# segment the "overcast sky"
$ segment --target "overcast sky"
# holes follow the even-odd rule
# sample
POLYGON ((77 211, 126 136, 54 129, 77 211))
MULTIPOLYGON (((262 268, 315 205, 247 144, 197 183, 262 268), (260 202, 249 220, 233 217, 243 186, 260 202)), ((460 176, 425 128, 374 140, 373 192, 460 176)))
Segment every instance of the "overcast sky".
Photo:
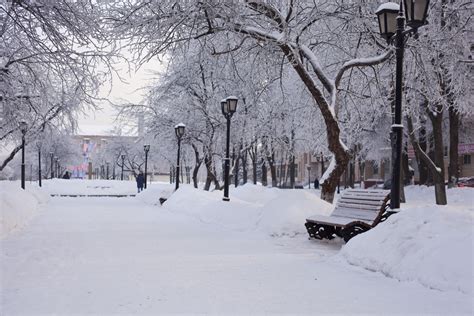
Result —
MULTIPOLYGON (((134 103, 141 103, 145 92, 142 88, 150 84, 157 75, 152 73, 163 69, 163 65, 156 61, 152 61, 142 66, 137 72, 128 73, 125 64, 121 73, 122 78, 128 82, 121 82, 118 78, 114 78, 112 84, 112 90, 109 84, 104 86, 100 92, 100 96, 106 98, 115 103, 129 102, 134 103)), ((113 128, 113 124, 115 113, 113 108, 108 103, 101 104, 102 110, 88 112, 84 117, 80 118, 79 123, 79 134, 105 134, 113 128)))

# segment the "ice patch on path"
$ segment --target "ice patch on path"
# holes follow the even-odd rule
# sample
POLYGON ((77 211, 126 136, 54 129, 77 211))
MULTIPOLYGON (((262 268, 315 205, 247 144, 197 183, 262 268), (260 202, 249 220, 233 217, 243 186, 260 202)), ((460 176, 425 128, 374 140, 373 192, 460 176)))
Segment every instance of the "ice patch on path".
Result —
POLYGON ((26 186, 26 190, 20 189, 20 181, 0 181, 0 238, 2 239, 6 237, 11 233, 25 227, 28 223, 38 212, 41 204, 46 204, 49 200, 49 195, 39 188, 28 184, 26 186))
POLYGON ((202 222, 241 231, 258 230, 272 236, 307 234, 304 225, 306 218, 315 214, 329 214, 334 206, 322 200, 315 195, 304 190, 289 190, 271 189, 249 184, 236 188, 231 188, 230 195, 231 200, 227 202, 222 201, 223 191, 208 192, 196 189, 190 186, 183 186, 171 195, 164 205, 165 208, 173 212, 186 214, 194 217, 202 222))
POLYGON ((474 280, 473 266, 474 260, 474 209, 465 207, 461 208, 445 206, 422 206, 412 207, 409 204, 398 214, 391 217, 385 222, 377 226, 373 229, 350 240, 341 251, 341 256, 351 264, 370 270, 380 272, 387 276, 403 281, 416 281, 430 288, 445 291, 456 291, 472 295, 474 280))

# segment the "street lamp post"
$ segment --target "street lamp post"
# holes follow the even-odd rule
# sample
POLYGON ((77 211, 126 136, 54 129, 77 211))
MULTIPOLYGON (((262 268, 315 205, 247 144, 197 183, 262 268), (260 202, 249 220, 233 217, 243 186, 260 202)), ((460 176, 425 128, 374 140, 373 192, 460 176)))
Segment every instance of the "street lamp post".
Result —
POLYGON ((54 177, 54 154, 55 153, 51 152, 48 154, 50 155, 51 165, 51 179, 55 178, 54 177))
POLYGON ((148 154, 150 149, 150 145, 149 144, 145 144, 144 146, 145 156, 145 167, 144 184, 144 188, 147 189, 147 166, 148 154))
POLYGON ((387 3, 380 5, 376 12, 378 19, 381 36, 386 39, 389 44, 395 41, 396 55, 396 67, 395 98, 394 121, 391 128, 392 162, 392 173, 391 182, 390 205, 391 209, 397 209, 400 207, 401 175, 402 139, 403 135, 402 112, 403 59, 404 53, 405 35, 412 33, 416 33, 418 28, 426 24, 426 17, 429 4, 429 0, 403 0, 404 4, 407 23, 411 28, 405 31, 405 20, 403 6, 392 2, 387 3))
POLYGON ((27 125, 26 121, 22 121, 19 123, 19 127, 22 134, 22 154, 21 173, 21 188, 24 189, 25 189, 25 137, 27 130, 28 125, 27 125))
POLYGON ((42 144, 41 140, 37 142, 38 156, 38 181, 39 187, 42 187, 42 180, 41 163, 41 152, 42 144))
POLYGON ((125 156, 123 153, 121 156, 122 163, 121 164, 121 179, 123 182, 124 170, 124 166, 125 156))
POLYGON ((180 153, 181 139, 184 134, 185 130, 185 124, 181 123, 179 123, 179 124, 175 126, 175 133, 177 137, 178 141, 177 163, 176 170, 176 184, 175 189, 176 191, 179 187, 179 183, 180 179, 179 180, 180 168, 180 153))
POLYGON ((110 164, 107 160, 106 162, 106 180, 109 180, 109 166, 110 164))
POLYGON ((229 194, 229 183, 230 161, 229 153, 230 141, 230 128, 231 118, 236 111, 237 106, 238 98, 234 96, 230 96, 225 99, 221 101, 221 107, 222 113, 226 119, 227 126, 226 141, 226 156, 224 159, 225 162, 224 167, 224 194, 223 201, 230 201, 229 194))

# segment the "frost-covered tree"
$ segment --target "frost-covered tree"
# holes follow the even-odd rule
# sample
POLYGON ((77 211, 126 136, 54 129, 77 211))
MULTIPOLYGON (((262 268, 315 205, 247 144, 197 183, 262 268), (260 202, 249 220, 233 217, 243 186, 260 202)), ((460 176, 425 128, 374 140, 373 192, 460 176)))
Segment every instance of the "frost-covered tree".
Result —
POLYGON ((334 158, 323 183, 322 198, 332 203, 337 183, 349 160, 349 151, 340 138, 340 128, 337 118, 339 105, 338 96, 341 80, 347 71, 355 67, 368 66, 382 62, 391 55, 391 50, 385 50, 378 58, 362 59, 354 59, 354 57, 378 54, 377 41, 371 31, 375 27, 366 21, 366 16, 374 16, 367 13, 374 9, 372 6, 362 7, 357 3, 348 2, 306 1, 252 1, 234 2, 213 0, 196 2, 178 1, 146 2, 142 1, 122 3, 117 2, 110 5, 110 28, 117 38, 130 41, 131 48, 139 54, 139 59, 144 61, 164 53, 172 54, 175 49, 184 47, 191 41, 206 37, 212 39, 225 33, 233 51, 239 50, 243 43, 250 40, 257 45, 273 47, 275 55, 284 57, 291 65, 312 96, 314 104, 320 111, 325 123, 329 150, 333 153, 334 158), (364 49, 360 49, 358 43, 363 43, 364 49), (344 46, 337 44, 343 42, 344 46))
POLYGON ((46 127, 75 129, 77 113, 93 103, 93 97, 105 73, 102 69, 107 69, 108 54, 103 53, 103 48, 109 44, 100 32, 99 7, 90 2, 53 1, 39 0, 35 1, 3 1, 0 5, 0 119, 0 139, 5 146, 13 144, 13 150, 0 165, 0 170, 4 168, 20 149, 18 142, 18 123, 25 120, 28 124, 27 143, 34 141, 46 127))
POLYGON ((471 5, 469 1, 450 1, 440 0, 434 2, 430 9, 430 23, 415 41, 408 56, 406 96, 408 105, 407 112, 407 119, 410 138, 414 148, 420 169, 427 168, 432 177, 435 187, 436 203, 442 205, 447 204, 447 199, 445 187, 444 144, 449 138, 449 165, 448 179, 451 184, 458 176, 458 159, 459 129, 461 118, 472 116, 472 42, 469 38, 471 14, 464 9, 471 5), (449 120, 447 133, 443 132, 444 124, 444 116, 448 112, 449 120), (432 155, 428 154, 427 142, 432 144, 432 155), (427 138, 428 133, 432 135, 431 141, 427 138), (427 121, 431 122, 431 127, 426 126, 427 121), (419 136, 415 135, 419 129, 419 136))

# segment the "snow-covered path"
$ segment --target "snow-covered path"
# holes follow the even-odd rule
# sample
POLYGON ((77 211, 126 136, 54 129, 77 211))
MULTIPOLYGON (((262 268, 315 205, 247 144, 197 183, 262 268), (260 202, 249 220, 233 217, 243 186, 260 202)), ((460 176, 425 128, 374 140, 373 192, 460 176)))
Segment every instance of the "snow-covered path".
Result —
POLYGON ((402 282, 352 266, 331 257, 341 248, 339 243, 309 242, 304 235, 291 238, 271 238, 257 232, 237 232, 202 223, 191 217, 170 212, 164 207, 148 206, 134 198, 53 198, 46 209, 23 231, 14 234, 1 242, 1 315, 80 314, 112 315, 117 314, 141 314, 154 315, 162 313, 267 314, 277 313, 300 314, 339 313, 347 314, 358 313, 390 314, 394 313, 467 314, 473 311, 470 299, 460 293, 431 290, 416 283, 402 282))

